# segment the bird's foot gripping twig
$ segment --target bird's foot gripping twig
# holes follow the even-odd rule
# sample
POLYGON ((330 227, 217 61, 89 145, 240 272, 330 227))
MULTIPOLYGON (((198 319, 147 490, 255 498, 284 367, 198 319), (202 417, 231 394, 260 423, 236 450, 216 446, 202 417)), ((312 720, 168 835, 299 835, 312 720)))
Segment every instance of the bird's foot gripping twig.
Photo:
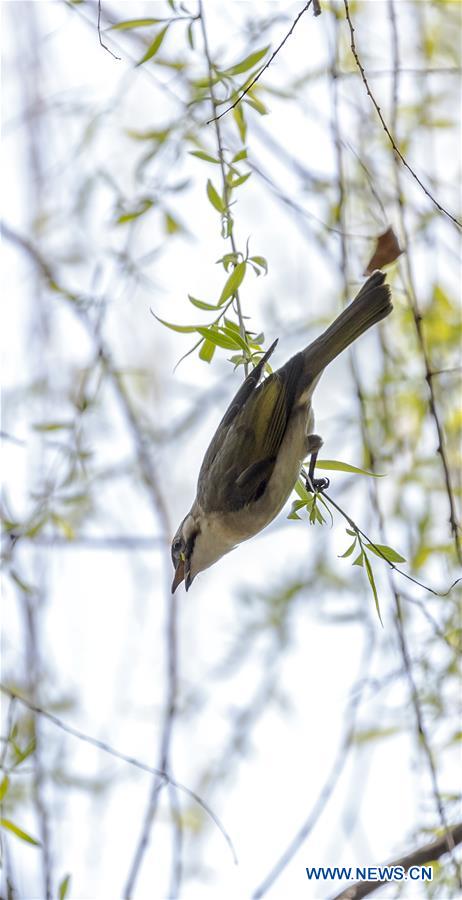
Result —
POLYGON ((308 448, 311 453, 310 463, 308 473, 304 470, 302 471, 305 481, 306 490, 313 493, 321 493, 329 488, 330 482, 328 477, 318 478, 314 478, 314 472, 319 451, 323 443, 322 438, 318 435, 313 434, 308 436, 308 448))

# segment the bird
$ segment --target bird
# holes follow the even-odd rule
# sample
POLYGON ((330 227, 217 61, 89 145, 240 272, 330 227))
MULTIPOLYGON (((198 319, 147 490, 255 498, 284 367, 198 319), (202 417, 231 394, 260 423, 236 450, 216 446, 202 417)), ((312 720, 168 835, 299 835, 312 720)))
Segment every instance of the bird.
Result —
POLYGON ((311 403, 313 392, 326 366, 371 327, 392 312, 391 292, 384 273, 377 269, 366 281, 354 299, 319 337, 262 380, 265 367, 278 342, 274 341, 244 381, 225 412, 207 449, 199 472, 196 496, 190 510, 182 521, 172 541, 171 553, 174 570, 172 594, 183 581, 187 591, 197 575, 212 565, 242 542, 253 537, 269 524, 283 508, 300 474, 304 459, 311 454, 309 474, 312 489, 324 489, 326 480, 313 480, 316 458, 323 441, 314 431, 314 417, 311 403))

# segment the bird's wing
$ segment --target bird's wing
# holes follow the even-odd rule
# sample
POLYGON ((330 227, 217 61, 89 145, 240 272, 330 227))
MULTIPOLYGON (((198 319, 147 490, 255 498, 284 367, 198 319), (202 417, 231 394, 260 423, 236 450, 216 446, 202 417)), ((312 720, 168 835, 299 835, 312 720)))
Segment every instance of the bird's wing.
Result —
POLYGON ((237 395, 219 426, 204 459, 198 481, 198 501, 204 512, 221 511, 235 511, 258 499, 263 494, 274 467, 296 397, 303 366, 302 356, 298 353, 282 368, 268 377, 257 389, 255 385, 245 398, 243 403, 236 407, 237 395))

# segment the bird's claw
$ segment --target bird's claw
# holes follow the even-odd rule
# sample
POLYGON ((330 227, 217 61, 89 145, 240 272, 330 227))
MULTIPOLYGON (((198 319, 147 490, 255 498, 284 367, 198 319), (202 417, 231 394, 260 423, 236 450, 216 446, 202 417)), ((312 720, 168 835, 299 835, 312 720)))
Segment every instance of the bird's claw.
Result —
POLYGON ((321 493, 328 489, 330 484, 330 480, 327 476, 322 478, 313 479, 307 478, 306 481, 306 490, 310 492, 321 493))

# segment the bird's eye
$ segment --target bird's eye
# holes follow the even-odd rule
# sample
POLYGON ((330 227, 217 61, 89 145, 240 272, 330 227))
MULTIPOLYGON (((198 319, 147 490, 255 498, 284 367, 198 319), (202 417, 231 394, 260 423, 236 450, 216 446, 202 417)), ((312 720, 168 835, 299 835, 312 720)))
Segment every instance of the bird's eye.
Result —
POLYGON ((173 551, 177 553, 181 550, 182 546, 182 541, 180 538, 176 538, 178 539, 175 539, 172 545, 172 547, 173 551))

